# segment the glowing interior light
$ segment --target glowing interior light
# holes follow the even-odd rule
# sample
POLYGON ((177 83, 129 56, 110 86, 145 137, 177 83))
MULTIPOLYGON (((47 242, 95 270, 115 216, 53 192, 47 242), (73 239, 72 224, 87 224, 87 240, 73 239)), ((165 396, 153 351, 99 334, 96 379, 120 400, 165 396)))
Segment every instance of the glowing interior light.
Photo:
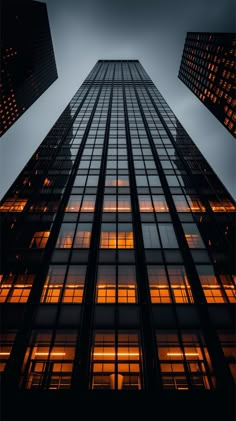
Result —
POLYGON ((183 353, 185 354, 181 353, 167 353, 168 356, 185 356, 183 355, 188 356, 198 356, 199 358, 199 354, 197 353, 183 353))
POLYGON ((96 352, 92 355, 97 356, 139 356, 139 353, 118 353, 120 352, 116 353, 114 352, 110 353, 102 352, 100 353, 96 352))
POLYGON ((0 352, 0 356, 9 356, 10 354, 10 352, 0 352))
MULTIPOLYGON (((51 356, 64 356, 67 354, 64 352, 54 352, 50 353, 51 356)), ((36 352, 35 355, 36 357, 36 355, 39 356, 47 356, 49 355, 49 352, 36 352)))

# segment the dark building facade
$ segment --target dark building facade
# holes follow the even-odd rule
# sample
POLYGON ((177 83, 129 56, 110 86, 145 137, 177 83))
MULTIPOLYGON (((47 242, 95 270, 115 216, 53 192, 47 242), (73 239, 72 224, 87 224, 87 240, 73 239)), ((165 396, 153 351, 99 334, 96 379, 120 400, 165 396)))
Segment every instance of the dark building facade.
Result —
POLYGON ((59 419, 162 419, 201 420, 233 418, 235 369, 234 292, 234 220, 235 205, 231 197, 177 119, 138 60, 99 60, 96 65, 0 203, 2 227, 1 304, 1 357, 3 412, 4 419, 44 420, 59 419))
POLYGON ((52 42, 47 12, 46 4, 39 2, 28 0, 3 0, 1 12, 1 73, 0 96, 0 136, 2 136, 12 125, 48 88, 57 78, 57 72, 52 42))
POLYGON ((235 80, 235 73, 236 35, 232 33, 206 33, 188 32, 186 38, 178 77, 202 102, 235 138, 236 132, 236 106, 235 91, 236 87, 235 80))

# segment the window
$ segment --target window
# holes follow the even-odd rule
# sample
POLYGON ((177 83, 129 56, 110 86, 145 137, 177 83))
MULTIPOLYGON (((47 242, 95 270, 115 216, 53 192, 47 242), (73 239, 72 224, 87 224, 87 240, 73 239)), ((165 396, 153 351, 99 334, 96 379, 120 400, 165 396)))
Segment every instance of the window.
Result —
POLYGON ((198 265, 197 268, 198 273, 205 296, 207 303, 223 303, 227 302, 227 297, 230 302, 235 303, 236 301, 235 290, 235 286, 229 275, 220 275, 220 280, 221 278, 222 286, 220 283, 215 274, 212 266, 208 265, 198 265))
POLYGON ((81 223, 79 223, 77 227, 77 229, 74 241, 73 247, 76 248, 89 248, 90 245, 91 233, 92 224, 88 223, 87 224, 81 223))
POLYGON ((24 209, 27 203, 27 199, 17 198, 8 198, 10 199, 6 199, 6 200, 0 207, 0 212, 22 212, 24 209))
POLYGON ((139 341, 139 335, 135 333, 118 331, 117 335, 112 331, 96 331, 94 335, 94 341, 91 358, 92 362, 91 371, 91 384, 90 388, 94 390, 104 389, 111 390, 138 390, 142 389, 141 353, 139 341))
POLYGON ((164 266, 158 265, 149 265, 147 268, 148 272, 151 301, 153 304, 158 303, 168 303, 172 302, 179 303, 189 303, 193 302, 193 298, 191 290, 186 274, 184 266, 178 265, 168 265, 167 271, 164 266))
POLYGON ((81 200, 82 196, 76 195, 72 195, 69 199, 69 200, 65 209, 66 212, 79 212, 80 210, 81 200))
POLYGON ((66 270, 66 266, 53 265, 49 267, 49 269, 48 274, 45 282, 43 291, 41 299, 41 302, 50 303, 56 303, 60 301, 61 294, 64 282, 65 274, 66 270))
POLYGON ((50 234, 50 231, 38 231, 40 232, 35 232, 33 236, 29 245, 29 248, 45 248, 50 234))
POLYGON ((236 337, 235 332, 218 332, 219 338, 222 348, 224 354, 233 378, 235 383, 236 383, 236 337))
POLYGON ((4 332, 6 333, 1 333, 0 342, 0 375, 3 373, 7 362, 10 356, 14 342, 16 335, 14 332, 4 332))
POLYGON ((70 389, 75 350, 76 338, 76 334, 69 331, 67 332, 56 332, 55 337, 54 338, 51 332, 33 332, 26 352, 22 370, 22 378, 21 387, 28 389, 47 389, 51 390, 66 389, 70 389))
POLYGON ((80 211, 83 212, 94 212, 95 208, 95 204, 96 196, 90 195, 91 196, 85 195, 84 196, 82 204, 80 211))
POLYGON ((153 208, 152 204, 151 197, 147 195, 139 195, 139 204, 140 212, 153 212, 153 208))
POLYGON ((100 248, 134 248, 134 244, 132 226, 131 224, 118 224, 118 232, 116 232, 116 224, 109 224, 103 223, 101 233, 100 248))
POLYGON ((168 206, 165 197, 162 195, 152 195, 153 201, 155 212, 168 212, 168 206))
MULTIPOLYGON (((119 175, 118 178, 115 176, 107 175, 106 178, 105 182, 105 186, 110 187, 124 187, 129 186, 129 180, 128 176, 123 175, 119 175)), ((113 166, 114 168, 114 163, 113 166)))
POLYGON ((118 267, 114 266, 104 266, 100 265, 98 269, 97 290, 97 295, 96 302, 99 303, 116 303, 114 302, 129 304, 137 302, 136 279, 134 266, 125 266, 119 265, 118 267))
POLYGON ((206 389, 208 390, 214 388, 214 380, 210 358, 202 336, 199 332, 184 332, 180 335, 173 331, 167 332, 158 331, 156 336, 157 340, 158 355, 160 364, 163 388, 168 389, 184 390, 195 389, 201 390, 206 389))
POLYGON ((151 224, 146 223, 142 223, 142 229, 144 245, 144 248, 160 248, 160 243, 158 234, 156 224, 151 223, 151 224))
POLYGON ((185 235, 189 248, 203 248, 205 247, 202 239, 198 229, 196 225, 192 223, 182 223, 185 235))
POLYGON ((184 196, 178 195, 174 195, 172 196, 174 201, 177 212, 190 212, 190 208, 184 196))
POLYGON ((82 303, 83 299, 84 286, 86 271, 86 266, 78 265, 74 266, 70 266, 66 279, 62 300, 63 303, 82 303))
POLYGON ((63 223, 61 226, 56 245, 57 248, 71 248, 73 240, 75 228, 75 224, 71 223, 63 223))
POLYGON ((216 200, 209 200, 209 203, 214 213, 215 212, 235 212, 236 209, 235 208, 234 204, 228 199, 222 199, 221 201, 214 199, 216 200))
POLYGON ((148 266, 148 271, 149 283, 151 300, 152 304, 159 303, 169 303, 172 301, 166 273, 165 268, 162 266, 148 266))
POLYGON ((31 289, 34 278, 34 275, 18 275, 10 273, 1 277, 0 290, 0 302, 19 303, 23 303, 27 302, 31 289))
POLYGON ((160 234, 162 245, 163 248, 178 248, 178 245, 175 233, 172 224, 168 223, 159 223, 158 226, 160 234))

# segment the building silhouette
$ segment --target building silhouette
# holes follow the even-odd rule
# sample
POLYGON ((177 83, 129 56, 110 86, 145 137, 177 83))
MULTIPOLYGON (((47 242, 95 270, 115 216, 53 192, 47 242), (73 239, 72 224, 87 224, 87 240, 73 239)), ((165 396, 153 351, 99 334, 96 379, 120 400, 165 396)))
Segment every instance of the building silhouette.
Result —
POLYGON ((236 132, 236 111, 235 88, 235 57, 236 35, 232 33, 208 33, 188 32, 186 38, 178 76, 181 81, 191 90, 212 113, 227 129, 235 138, 236 132))
POLYGON ((87 419, 174 419, 189 420, 232 419, 234 410, 235 353, 234 324, 234 221, 235 203, 137 60, 99 60, 46 137, 0 203, 3 248, 1 274, 1 358, 3 409, 4 419, 18 420, 87 419))
POLYGON ((2 136, 27 109, 40 97, 57 78, 57 72, 52 42, 47 12, 46 4, 40 2, 28 0, 3 0, 1 11, 1 71, 0 98, 0 136, 2 136))

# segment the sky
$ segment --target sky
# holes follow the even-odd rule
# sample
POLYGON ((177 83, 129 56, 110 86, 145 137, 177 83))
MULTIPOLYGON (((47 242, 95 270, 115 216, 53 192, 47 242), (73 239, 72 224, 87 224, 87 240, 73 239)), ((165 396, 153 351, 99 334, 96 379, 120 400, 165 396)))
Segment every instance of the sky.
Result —
POLYGON ((212 114, 178 78, 178 73, 186 35, 187 32, 235 32, 234 7, 234 0, 46 0, 58 74, 58 78, 48 89, 0 139, 0 199, 4 195, 33 154, 97 61, 101 59, 138 59, 182 124, 232 196, 236 199, 236 142, 232 136, 212 114))

